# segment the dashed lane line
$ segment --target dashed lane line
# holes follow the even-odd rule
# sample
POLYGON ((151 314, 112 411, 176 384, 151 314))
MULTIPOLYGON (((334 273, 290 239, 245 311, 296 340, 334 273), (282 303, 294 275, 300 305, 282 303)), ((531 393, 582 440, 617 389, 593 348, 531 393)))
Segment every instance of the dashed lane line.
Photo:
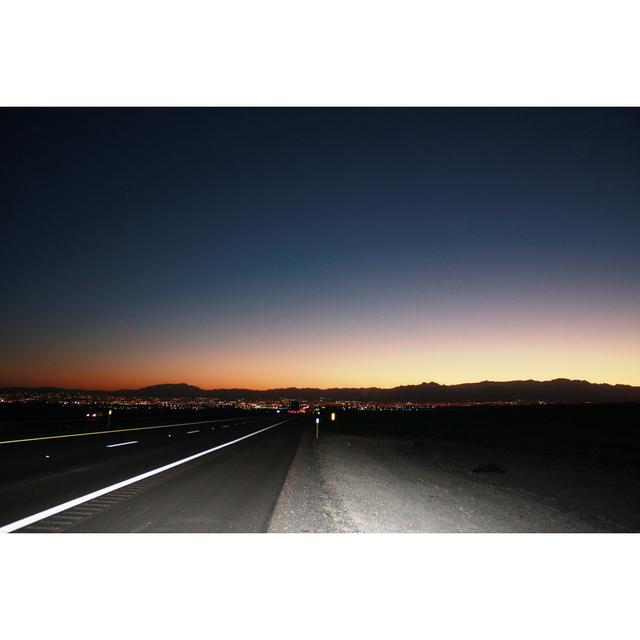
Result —
POLYGON ((188 426, 202 424, 209 424, 221 422, 229 419, 221 419, 163 425, 159 425, 143 427, 136 427, 121 429, 116 429, 92 432, 77 433, 48 436, 41 436, 30 438, 26 438, 0 441, 0 445, 7 445, 17 443, 69 438, 120 433, 155 429, 159 429, 183 426, 188 426))
POLYGON ((118 501, 118 497, 106 495, 125 487, 149 478, 168 470, 262 433, 293 420, 290 418, 227 442, 154 469, 92 492, 39 512, 0 527, 0 533, 9 533, 29 526, 42 520, 56 516, 55 520, 65 519, 66 515, 60 516, 58 514, 90 501, 106 506, 110 505, 118 501))

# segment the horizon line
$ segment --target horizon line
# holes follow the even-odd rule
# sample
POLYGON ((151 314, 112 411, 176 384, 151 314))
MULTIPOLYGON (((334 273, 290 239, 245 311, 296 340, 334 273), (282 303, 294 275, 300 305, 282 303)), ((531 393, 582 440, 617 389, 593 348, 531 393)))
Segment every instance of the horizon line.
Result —
POLYGON ((584 379, 557 377, 545 380, 538 380, 531 378, 526 379, 492 380, 487 379, 476 381, 449 384, 430 381, 402 384, 390 387, 368 386, 335 386, 331 387, 295 386, 287 386, 260 388, 240 387, 217 387, 207 388, 184 382, 169 382, 149 384, 141 387, 126 387, 94 389, 43 384, 37 385, 22 385, 18 384, 2 385, 0 389, 39 389, 46 388, 59 389, 65 391, 98 392, 138 391, 154 387, 167 386, 185 386, 194 387, 205 392, 216 391, 234 391, 238 390, 256 392, 264 392, 293 389, 303 390, 308 389, 327 391, 342 389, 351 389, 364 390, 368 389, 391 390, 404 387, 427 385, 437 385, 441 387, 452 387, 466 385, 489 383, 505 384, 517 382, 526 382, 545 383, 561 381, 580 382, 595 385, 620 386, 636 388, 640 386, 624 383, 594 382, 584 379))

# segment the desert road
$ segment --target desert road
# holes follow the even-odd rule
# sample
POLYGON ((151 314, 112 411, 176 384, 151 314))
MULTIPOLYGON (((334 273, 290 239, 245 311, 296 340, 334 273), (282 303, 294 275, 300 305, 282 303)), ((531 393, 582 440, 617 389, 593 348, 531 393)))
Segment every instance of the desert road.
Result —
POLYGON ((33 438, 14 438, 0 441, 0 532, 260 532, 266 530, 302 433, 301 420, 285 415, 266 416, 166 424, 33 438))

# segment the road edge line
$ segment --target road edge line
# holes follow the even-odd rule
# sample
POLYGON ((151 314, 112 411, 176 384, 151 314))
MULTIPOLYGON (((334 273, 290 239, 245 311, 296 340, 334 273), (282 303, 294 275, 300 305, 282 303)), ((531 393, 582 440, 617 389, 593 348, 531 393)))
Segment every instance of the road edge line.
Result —
POLYGON ((291 421, 293 417, 251 433, 192 455, 122 481, 47 509, 0 527, 0 533, 10 533, 34 523, 72 508, 101 496, 160 473, 241 441, 259 434, 291 421))

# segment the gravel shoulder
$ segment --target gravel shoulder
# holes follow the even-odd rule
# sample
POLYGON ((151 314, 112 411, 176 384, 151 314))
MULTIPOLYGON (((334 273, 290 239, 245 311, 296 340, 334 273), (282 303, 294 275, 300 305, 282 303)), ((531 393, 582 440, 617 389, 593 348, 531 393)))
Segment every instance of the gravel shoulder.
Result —
POLYGON ((410 439, 327 433, 316 441, 310 428, 303 436, 268 529, 273 532, 534 532, 621 532, 640 531, 640 518, 637 513, 640 500, 640 481, 636 470, 590 466, 577 460, 558 459, 453 442, 433 438, 416 441, 410 439), (473 470, 486 463, 495 463, 504 469, 505 473, 478 473, 473 470))

